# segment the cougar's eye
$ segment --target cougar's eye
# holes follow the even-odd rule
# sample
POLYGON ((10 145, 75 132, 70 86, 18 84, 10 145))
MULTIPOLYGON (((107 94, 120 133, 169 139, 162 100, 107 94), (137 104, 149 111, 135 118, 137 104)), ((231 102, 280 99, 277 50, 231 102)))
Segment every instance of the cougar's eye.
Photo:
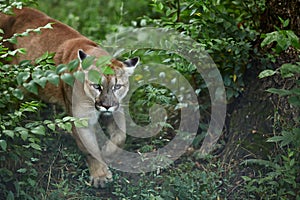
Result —
POLYGON ((117 84, 113 86, 113 90, 118 90, 123 86, 121 84, 117 84))
POLYGON ((99 84, 91 84, 91 85, 94 89, 102 91, 100 90, 102 90, 102 86, 99 84))

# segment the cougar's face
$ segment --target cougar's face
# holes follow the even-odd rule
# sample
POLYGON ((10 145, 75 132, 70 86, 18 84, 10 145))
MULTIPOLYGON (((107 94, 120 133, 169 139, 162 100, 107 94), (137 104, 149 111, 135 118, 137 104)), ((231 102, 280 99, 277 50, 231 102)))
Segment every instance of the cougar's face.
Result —
MULTIPOLYGON (((89 80, 86 75, 84 86, 85 94, 92 99, 94 103, 95 109, 101 113, 108 114, 118 110, 121 101, 126 95, 129 89, 129 77, 133 72, 139 61, 139 58, 134 58, 124 61, 126 62, 121 62, 116 60, 112 60, 110 67, 113 69, 114 73, 110 75, 101 74, 101 83, 94 83, 89 80)), ((79 52, 79 57, 81 60, 84 59, 84 55, 82 59, 79 52)), ((94 69, 96 68, 93 66, 91 67, 94 69)), ((85 52, 80 52, 83 53, 85 52)))
POLYGON ((112 112, 116 111, 119 107, 120 102, 126 95, 129 89, 128 77, 125 73, 121 76, 102 76, 102 82, 101 84, 89 83, 90 90, 93 90, 95 101, 95 108, 99 111, 104 113, 107 112, 112 112))

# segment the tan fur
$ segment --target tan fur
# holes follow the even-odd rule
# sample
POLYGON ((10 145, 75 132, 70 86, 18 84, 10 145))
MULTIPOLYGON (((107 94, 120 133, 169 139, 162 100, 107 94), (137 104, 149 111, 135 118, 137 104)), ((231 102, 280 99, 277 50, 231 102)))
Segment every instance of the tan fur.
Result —
MULTIPOLYGON (((89 55, 100 57, 104 55, 108 55, 108 53, 102 49, 94 42, 85 37, 70 27, 61 23, 34 9, 28 8, 14 10, 15 15, 10 16, 0 13, 0 28, 4 30, 4 38, 9 38, 15 33, 21 33, 29 29, 33 29, 44 26, 49 23, 53 23, 53 29, 43 29, 40 34, 36 33, 32 33, 27 37, 18 38, 18 43, 14 45, 6 43, 5 45, 11 49, 24 48, 27 50, 27 54, 14 58, 13 63, 16 64, 25 59, 29 60, 33 60, 41 56, 47 51, 56 53, 54 59, 56 65, 61 64, 66 64, 77 58, 79 48, 89 55)), ((111 174, 102 158, 105 155, 96 155, 97 150, 87 149, 80 137, 85 133, 95 137, 95 133, 88 129, 77 130, 76 128, 73 128, 73 135, 80 149, 88 155, 87 159, 93 183, 96 187, 111 178, 111 174)), ((39 88, 39 98, 47 102, 56 103, 64 107, 69 115, 73 116, 72 105, 72 90, 73 88, 61 81, 58 87, 48 83, 44 89, 39 88)), ((74 112, 80 113, 85 111, 80 101, 89 101, 91 109, 95 109, 94 103, 98 105, 113 98, 110 93, 105 94, 98 91, 91 87, 91 82, 90 84, 87 79, 85 85, 79 85, 80 91, 78 91, 79 96, 77 104, 79 105, 74 112), (87 94, 92 94, 91 98, 86 97, 87 94)), ((125 132, 117 129, 115 124, 111 122, 107 125, 111 131, 111 139, 115 144, 120 145, 125 141, 125 132)), ((127 76, 124 71, 124 63, 114 59, 111 62, 112 69, 116 71, 116 75, 120 73, 119 80, 124 79, 126 87, 126 92, 124 88, 124 95, 128 90, 127 76), (121 72, 117 72, 119 69, 121 72)), ((115 146, 108 142, 103 148, 104 153, 107 157, 115 151, 115 146)), ((114 86, 116 77, 107 76, 104 78, 106 87, 110 87, 114 86)), ((122 115, 119 119, 121 124, 125 124, 122 115)), ((118 99, 118 94, 113 94, 114 98, 118 99)), ((93 110, 89 110, 89 112, 96 112, 93 110)), ((123 96, 123 93, 119 95, 123 96)), ((97 119, 92 120, 97 121, 97 119)))
MULTIPOLYGON (((41 34, 37 33, 30 33, 30 37, 23 37, 18 39, 18 43, 12 46, 11 44, 7 45, 12 49, 23 48, 27 49, 27 54, 21 55, 14 59, 13 63, 16 64, 23 60, 33 60, 41 56, 46 52, 56 52, 54 60, 57 65, 63 63, 68 63, 72 60, 77 58, 77 53, 78 49, 82 49, 90 55, 98 56, 107 55, 107 54, 103 49, 99 48, 97 44, 82 35, 70 27, 67 26, 58 21, 51 18, 39 11, 29 8, 24 8, 20 10, 16 8, 14 11, 15 15, 11 17, 0 13, 0 28, 4 30, 4 39, 9 38, 15 33, 21 33, 26 31, 26 29, 33 29, 44 26, 49 23, 53 23, 53 29, 43 30, 41 34)), ((48 83, 44 90, 40 92, 40 97, 45 101, 50 101, 50 103, 57 103, 65 107, 68 112, 72 111, 68 106, 71 99, 70 95, 66 95, 65 92, 70 93, 69 89, 65 84, 61 83, 58 88, 48 83)))

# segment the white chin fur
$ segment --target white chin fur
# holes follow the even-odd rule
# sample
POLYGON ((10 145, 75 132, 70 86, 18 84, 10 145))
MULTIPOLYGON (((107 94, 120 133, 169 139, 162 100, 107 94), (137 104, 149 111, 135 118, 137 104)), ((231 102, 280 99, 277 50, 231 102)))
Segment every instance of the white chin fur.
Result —
POLYGON ((101 106, 97 109, 101 112, 113 112, 117 110, 117 107, 116 106, 112 107, 110 107, 107 109, 104 107, 101 106))

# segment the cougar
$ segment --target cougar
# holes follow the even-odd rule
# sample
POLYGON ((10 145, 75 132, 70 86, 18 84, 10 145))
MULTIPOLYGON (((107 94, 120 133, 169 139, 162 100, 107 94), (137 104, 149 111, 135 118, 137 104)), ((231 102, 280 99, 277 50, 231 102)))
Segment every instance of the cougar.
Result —
POLYGON ((56 65, 62 64, 66 64, 75 59, 79 59, 80 63, 76 70, 82 70, 86 75, 91 68, 100 72, 101 83, 93 83, 85 76, 84 82, 76 81, 72 87, 62 81, 56 87, 48 82, 44 88, 39 88, 38 97, 45 102, 54 103, 64 107, 68 115, 78 117, 88 117, 89 121, 89 127, 83 128, 72 127, 72 135, 75 139, 78 146, 86 155, 91 179, 91 184, 97 187, 112 179, 112 175, 104 159, 116 153, 116 149, 124 143, 126 138, 125 129, 125 118, 122 112, 121 100, 125 97, 129 89, 129 76, 133 74, 134 70, 139 62, 139 58, 133 58, 122 62, 112 58, 110 66, 114 73, 108 75, 103 73, 93 64, 88 69, 83 69, 81 63, 89 56, 93 56, 97 59, 103 56, 108 56, 108 53, 92 41, 70 27, 56 20, 37 10, 30 8, 23 8, 21 9, 14 9, 14 15, 7 15, 0 12, 0 27, 4 32, 4 39, 12 37, 16 33, 20 33, 24 32, 28 29, 33 29, 44 26, 49 23, 52 23, 52 29, 43 29, 40 34, 32 32, 27 37, 19 37, 16 44, 4 43, 10 50, 21 48, 25 48, 27 53, 16 56, 12 59, 12 64, 17 64, 23 60, 34 60, 42 55, 46 52, 55 52, 54 61, 56 65), (110 138, 101 148, 94 144, 97 139, 94 126, 98 121, 98 116, 103 116, 107 118, 105 121, 110 138))

